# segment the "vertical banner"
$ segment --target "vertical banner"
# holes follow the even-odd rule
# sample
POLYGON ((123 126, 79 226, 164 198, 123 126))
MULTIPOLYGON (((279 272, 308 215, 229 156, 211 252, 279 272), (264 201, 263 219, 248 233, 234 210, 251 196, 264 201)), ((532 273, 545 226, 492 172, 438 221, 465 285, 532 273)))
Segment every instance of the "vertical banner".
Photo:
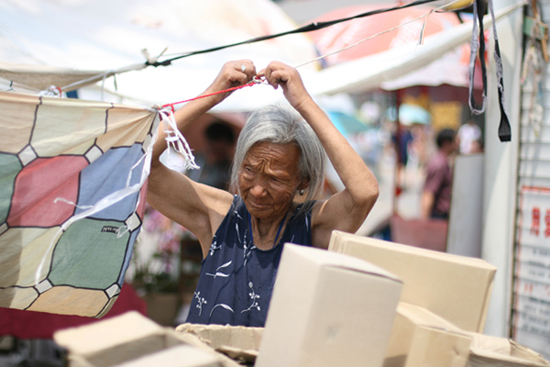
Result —
POLYGON ((531 345, 535 343, 538 350, 548 350, 550 346, 550 188, 542 187, 531 187, 525 186, 521 188, 518 220, 515 280, 515 296, 513 314, 513 329, 514 339, 519 342, 531 345))

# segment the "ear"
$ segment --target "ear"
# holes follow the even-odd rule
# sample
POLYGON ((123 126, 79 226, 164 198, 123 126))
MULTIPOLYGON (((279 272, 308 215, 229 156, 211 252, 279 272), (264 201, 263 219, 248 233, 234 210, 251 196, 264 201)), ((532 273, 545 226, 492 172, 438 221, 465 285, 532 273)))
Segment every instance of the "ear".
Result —
POLYGON ((303 190, 308 188, 310 184, 310 180, 308 179, 306 179, 302 181, 299 185, 297 189, 299 190, 303 190))

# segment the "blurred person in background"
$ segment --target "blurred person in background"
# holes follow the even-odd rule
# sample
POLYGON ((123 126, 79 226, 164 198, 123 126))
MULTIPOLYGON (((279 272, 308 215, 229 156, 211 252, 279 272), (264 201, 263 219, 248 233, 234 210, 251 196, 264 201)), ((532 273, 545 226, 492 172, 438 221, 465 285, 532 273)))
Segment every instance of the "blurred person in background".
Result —
POLYGON ((187 171, 187 175, 193 180, 214 187, 224 190, 228 190, 230 178, 231 161, 234 154, 235 142, 235 135, 231 127, 223 121, 219 120, 210 124, 205 130, 206 146, 205 154, 196 156, 196 162, 200 169, 187 171))
POLYGON ((426 177, 420 201, 421 207, 421 218, 428 219, 448 219, 449 215, 452 189, 452 170, 450 164, 450 159, 453 153, 457 151, 458 147, 455 130, 449 129, 442 129, 436 137, 437 151, 429 161, 426 168, 426 177))

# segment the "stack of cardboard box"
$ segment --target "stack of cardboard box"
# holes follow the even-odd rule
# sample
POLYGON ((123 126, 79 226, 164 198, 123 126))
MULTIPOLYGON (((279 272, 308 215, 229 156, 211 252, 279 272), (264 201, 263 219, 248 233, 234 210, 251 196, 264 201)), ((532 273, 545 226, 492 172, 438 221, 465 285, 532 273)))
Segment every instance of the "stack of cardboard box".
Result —
POLYGON ((234 367, 240 365, 228 356, 251 366, 254 362, 257 367, 359 366, 378 367, 550 367, 549 363, 536 353, 507 339, 491 337, 482 334, 486 318, 493 280, 496 269, 483 260, 458 256, 335 231, 332 235, 328 251, 289 244, 285 245, 271 302, 265 329, 213 325, 209 326, 183 325, 175 329, 163 328, 135 313, 78 328, 58 332, 55 336, 56 341, 69 349, 70 367, 135 367, 159 365, 171 367, 234 367))
POLYGON ((468 367, 497 366, 501 367, 538 366, 550 366, 548 362, 538 354, 507 339, 491 337, 482 334, 484 328, 496 268, 483 260, 433 251, 345 233, 333 231, 328 250, 353 256, 375 264, 394 274, 402 280, 404 285, 401 299, 386 352, 385 367, 468 367))
POLYGON ((540 355, 507 339, 491 337, 482 334, 487 314, 496 268, 483 260, 444 253, 333 231, 328 251, 322 255, 320 251, 287 244, 284 251, 256 366, 261 367, 281 366, 292 367, 317 366, 421 367, 489 367, 550 366, 540 355), (328 269, 340 267, 345 263, 348 268, 340 277, 328 269), (362 266, 349 260, 349 256, 362 260, 371 267, 362 266), (399 304, 395 303, 395 296, 399 295, 399 304), (395 284, 402 280, 402 289, 395 284))

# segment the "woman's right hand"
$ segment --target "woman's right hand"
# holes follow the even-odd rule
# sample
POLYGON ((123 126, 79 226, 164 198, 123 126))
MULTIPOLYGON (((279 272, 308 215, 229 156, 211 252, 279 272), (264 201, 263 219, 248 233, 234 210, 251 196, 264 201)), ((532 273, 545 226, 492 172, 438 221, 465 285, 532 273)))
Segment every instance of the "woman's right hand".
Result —
MULTIPOLYGON (((208 94, 243 85, 251 81, 256 74, 256 69, 252 61, 244 59, 246 60, 238 60, 225 63, 221 70, 211 85, 206 90, 203 94, 208 94)), ((228 92, 215 95, 211 97, 216 104, 222 101, 232 93, 228 92)))

